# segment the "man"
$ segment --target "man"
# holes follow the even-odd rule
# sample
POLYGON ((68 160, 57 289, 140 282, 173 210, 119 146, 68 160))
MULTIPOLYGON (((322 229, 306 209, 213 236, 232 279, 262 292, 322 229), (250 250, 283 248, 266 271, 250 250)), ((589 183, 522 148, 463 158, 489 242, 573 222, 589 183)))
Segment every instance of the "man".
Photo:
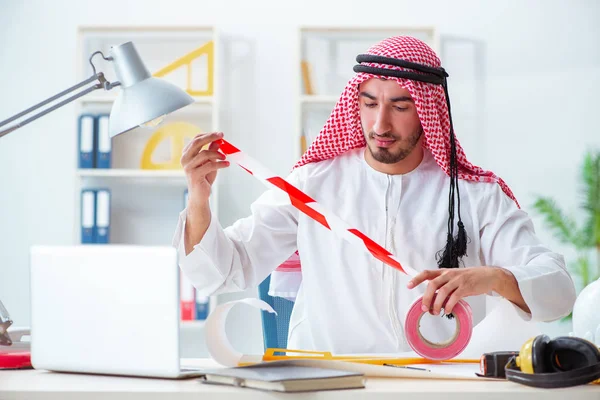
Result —
MULTIPOLYGON (((392 253, 400 262, 421 272, 413 279, 345 241, 292 206, 287 196, 277 189, 268 191, 251 205, 251 215, 223 230, 209 208, 209 193, 218 170, 230 165, 218 151, 221 133, 199 135, 185 148, 181 161, 188 179, 189 205, 181 215, 173 244, 179 248, 181 268, 204 295, 254 288, 297 249, 301 259, 302 277, 290 323, 288 348, 343 353, 390 353, 410 350, 403 334, 404 317, 411 303, 423 295, 422 309, 432 314, 449 313, 461 298, 471 303, 475 324, 485 316, 485 295, 501 296, 512 302, 524 320, 550 321, 569 314, 575 301, 575 289, 561 257, 539 244, 530 219, 519 207, 510 189, 499 177, 468 162, 453 132, 445 74, 438 57, 426 44, 412 37, 392 37, 377 44, 357 58, 356 75, 348 84, 323 129, 286 180, 392 253), (207 150, 200 149, 211 142, 207 150)), ((435 318, 434 327, 440 332, 445 331, 444 318, 435 318)))

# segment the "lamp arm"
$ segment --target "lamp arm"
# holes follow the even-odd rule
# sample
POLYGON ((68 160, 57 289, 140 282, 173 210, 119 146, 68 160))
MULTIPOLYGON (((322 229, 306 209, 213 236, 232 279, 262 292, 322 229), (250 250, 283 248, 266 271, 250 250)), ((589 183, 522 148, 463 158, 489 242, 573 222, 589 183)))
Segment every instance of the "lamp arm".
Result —
POLYGON ((85 95, 95 90, 102 89, 109 90, 116 86, 120 86, 119 82, 110 83, 105 79, 104 74, 101 72, 95 74, 89 78, 41 102, 1 122, 0 123, 0 127, 1 127, 21 117, 26 115, 39 108, 64 96, 69 93, 86 85, 97 80, 97 83, 44 110, 6 129, 0 131, 0 138, 25 125, 85 95))

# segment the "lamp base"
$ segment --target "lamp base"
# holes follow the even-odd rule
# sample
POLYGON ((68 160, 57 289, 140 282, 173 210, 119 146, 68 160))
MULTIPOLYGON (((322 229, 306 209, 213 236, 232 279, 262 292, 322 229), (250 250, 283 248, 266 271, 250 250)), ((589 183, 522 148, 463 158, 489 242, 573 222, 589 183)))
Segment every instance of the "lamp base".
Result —
POLYGON ((29 352, 31 347, 30 340, 23 340, 29 337, 31 333, 29 328, 12 327, 8 329, 7 333, 10 337, 10 344, 6 345, 0 345, 0 356, 7 354, 29 352))

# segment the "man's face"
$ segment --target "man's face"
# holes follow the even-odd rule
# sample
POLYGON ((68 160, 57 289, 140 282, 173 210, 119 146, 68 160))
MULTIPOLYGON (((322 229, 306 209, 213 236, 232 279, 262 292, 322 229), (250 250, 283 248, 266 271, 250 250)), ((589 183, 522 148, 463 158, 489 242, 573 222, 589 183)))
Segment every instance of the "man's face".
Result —
POLYGON ((406 158, 421 141, 422 129, 415 105, 408 91, 400 86, 394 80, 370 79, 359 85, 359 103, 361 123, 369 152, 376 161, 386 164, 394 164, 406 158))

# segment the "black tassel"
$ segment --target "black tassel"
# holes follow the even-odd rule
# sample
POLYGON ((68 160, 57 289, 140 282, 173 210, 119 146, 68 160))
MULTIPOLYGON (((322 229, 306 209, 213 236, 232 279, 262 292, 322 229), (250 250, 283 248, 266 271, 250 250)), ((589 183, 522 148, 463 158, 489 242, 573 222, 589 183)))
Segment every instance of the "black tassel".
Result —
POLYGON ((450 233, 447 236, 447 241, 444 249, 438 252, 438 268, 456 268, 455 264, 455 243, 454 239, 450 233))
POLYGON ((467 250, 467 244, 468 240, 465 228, 463 223, 459 219, 458 226, 458 232, 456 240, 456 247, 457 257, 462 258, 460 257, 466 256, 467 250))
POLYGON ((458 163, 456 151, 455 135, 454 132, 447 83, 445 78, 442 85, 444 89, 449 114, 450 124, 450 163, 449 170, 450 182, 448 212, 449 210, 448 229, 445 248, 440 252, 438 252, 438 268, 459 268, 460 264, 460 259, 467 254, 467 247, 468 239, 464 225, 461 220, 460 203, 460 197, 458 181, 458 163), (458 217, 458 232, 456 238, 454 235, 455 201, 456 201, 458 217))

